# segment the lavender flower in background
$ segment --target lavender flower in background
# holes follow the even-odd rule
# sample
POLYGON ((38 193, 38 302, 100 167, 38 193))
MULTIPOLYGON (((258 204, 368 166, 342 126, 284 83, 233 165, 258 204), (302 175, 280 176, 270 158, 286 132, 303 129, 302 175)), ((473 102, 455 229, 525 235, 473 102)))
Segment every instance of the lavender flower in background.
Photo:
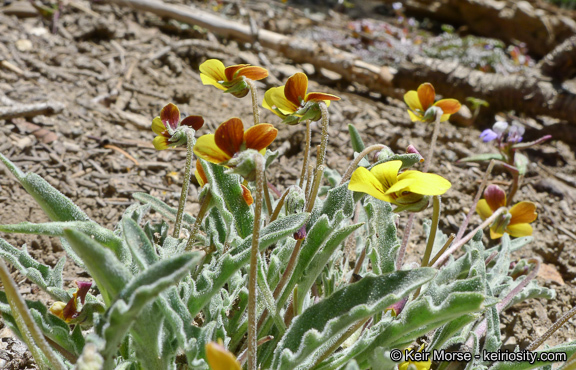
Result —
POLYGON ((521 142, 523 138, 521 137, 523 136, 525 132, 525 128, 517 122, 513 122, 511 126, 508 131, 508 135, 507 142, 512 143, 517 143, 521 142))
POLYGON ((522 141, 522 137, 525 132, 524 127, 519 123, 515 121, 510 125, 504 121, 498 121, 493 125, 492 129, 486 129, 480 134, 480 138, 485 142, 490 142, 496 140, 500 142, 503 140, 505 134, 508 133, 506 142, 511 143, 517 143, 522 141))

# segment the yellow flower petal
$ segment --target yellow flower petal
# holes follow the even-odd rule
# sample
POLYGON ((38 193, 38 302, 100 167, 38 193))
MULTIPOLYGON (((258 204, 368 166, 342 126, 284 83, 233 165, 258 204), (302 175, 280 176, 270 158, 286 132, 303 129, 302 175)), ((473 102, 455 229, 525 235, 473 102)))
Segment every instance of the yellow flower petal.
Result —
POLYGON ((294 104, 287 99, 284 94, 285 88, 284 86, 279 86, 281 87, 272 88, 267 91, 265 95, 265 100, 270 109, 274 107, 280 110, 283 115, 289 115, 293 113, 298 110, 299 106, 294 104))
POLYGON ((421 116, 417 115, 413 112, 411 110, 407 110, 408 113, 410 117, 412 122, 420 121, 424 118, 421 116))
POLYGON ((423 109, 419 99, 417 91, 413 90, 409 90, 404 96, 404 100, 410 109, 414 111, 418 110, 422 111, 423 109))
POLYGON ((391 187, 386 191, 386 194, 389 194, 404 190, 405 189, 409 187, 414 181, 417 181, 414 179, 402 179, 397 182, 391 187))
POLYGON ((206 357, 209 365, 212 370, 241 370, 241 367, 235 356, 229 351, 220 343, 211 342, 205 345, 206 353, 206 357))
POLYGON ((384 190, 386 191, 392 187, 398 180, 398 172, 402 165, 401 161, 395 160, 397 161, 391 161, 380 164, 373 167, 370 172, 382 185, 384 190))
POLYGON ((480 199, 482 200, 479 200, 476 206, 476 211, 484 221, 486 219, 489 217, 494 213, 488 204, 488 202, 484 199, 480 199))
POLYGON ((497 239, 502 237, 503 235, 503 233, 497 231, 496 228, 497 227, 491 227, 490 230, 490 238, 493 239, 497 239))
POLYGON ((444 122, 448 120, 449 119, 451 115, 449 114, 443 114, 441 117, 440 122, 444 122))
POLYGON ((531 236, 533 232, 533 229, 531 225, 527 223, 519 223, 517 224, 513 224, 515 225, 510 224, 506 227, 506 231, 513 237, 518 237, 531 236))
POLYGON ((199 68, 200 72, 204 75, 211 78, 211 79, 217 81, 215 82, 222 81, 226 81, 225 67, 223 63, 219 60, 215 59, 209 59, 200 65, 199 68))
POLYGON ((166 130, 166 128, 159 117, 155 117, 152 122, 152 131, 157 135, 163 135, 163 134, 166 130))
POLYGON ((537 216, 536 209, 536 204, 526 201, 515 204, 509 211, 512 216, 510 220, 510 225, 520 224, 525 223, 530 223, 536 220, 537 216))
POLYGON ((423 173, 419 171, 406 171, 398 176, 398 180, 409 179, 414 179, 415 181, 409 186, 408 191, 423 195, 439 195, 443 194, 451 187, 451 183, 439 175, 427 173, 423 173))
POLYGON ((154 138, 152 142, 156 150, 164 150, 168 148, 170 144, 167 137, 166 137, 159 135, 154 138))
POLYGON ((201 158, 209 162, 217 164, 221 163, 230 159, 231 157, 229 156, 218 147, 215 142, 215 138, 213 134, 208 134, 200 137, 196 142, 193 149, 195 155, 199 158, 201 158))
POLYGON ((220 80, 216 80, 213 78, 209 76, 202 74, 200 75, 203 85, 211 85, 216 87, 221 90, 227 90, 227 88, 221 85, 218 81, 222 81, 220 80))
POLYGON ((353 173, 349 184, 348 189, 353 191, 362 192, 372 196, 380 200, 389 201, 392 197, 385 195, 385 191, 382 185, 374 175, 364 167, 359 167, 353 173))

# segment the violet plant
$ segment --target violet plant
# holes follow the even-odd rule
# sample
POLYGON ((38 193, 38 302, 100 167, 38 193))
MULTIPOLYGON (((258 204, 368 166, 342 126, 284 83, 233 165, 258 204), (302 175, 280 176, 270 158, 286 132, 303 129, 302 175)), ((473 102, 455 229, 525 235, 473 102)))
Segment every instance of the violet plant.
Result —
MULTIPOLYGON (((0 293, 0 308, 5 324, 27 343, 40 369, 387 369, 430 368, 433 363, 397 359, 392 354, 418 344, 420 351, 440 350, 465 345, 472 357, 485 351, 497 351, 502 345, 499 314, 513 304, 535 297, 554 299, 554 290, 538 286, 534 278, 540 263, 536 258, 514 261, 511 254, 533 240, 530 236, 510 239, 512 220, 503 228, 500 243, 488 248, 482 242, 482 230, 501 218, 508 211, 504 205, 492 210, 481 225, 466 233, 468 217, 457 236, 444 234, 438 227, 441 214, 441 195, 450 190, 450 181, 428 172, 442 123, 461 106, 454 98, 435 101, 435 91, 430 83, 406 94, 411 119, 434 124, 429 153, 425 158, 411 145, 405 153, 394 153, 382 143, 365 147, 360 133, 349 125, 354 159, 343 176, 326 165, 330 103, 341 99, 331 94, 308 92, 308 78, 301 72, 289 78, 285 85, 266 91, 263 105, 289 124, 305 123, 306 141, 301 177, 275 199, 268 190, 267 169, 279 154, 266 148, 275 140, 277 130, 272 124, 260 123, 257 89, 253 81, 267 77, 266 69, 248 65, 224 66, 220 61, 210 60, 200 66, 202 81, 238 98, 251 95, 254 125, 246 129, 241 118, 229 118, 214 133, 196 137, 204 119, 194 116, 180 120, 179 108, 169 103, 152 123, 157 150, 185 144, 188 149, 185 183, 177 210, 147 193, 134 193, 135 203, 128 207, 114 230, 108 230, 92 220, 69 199, 34 173, 24 173, 1 153, 0 159, 52 221, 38 225, 27 222, 0 226, 1 232, 59 236, 68 257, 89 273, 90 281, 77 282, 77 289, 64 290, 62 275, 65 257, 52 268, 33 260, 25 246, 18 248, 0 238, 0 275, 5 291, 0 293), (419 267, 403 262, 413 220, 432 203, 433 219, 423 221, 427 238, 419 267), (53 298, 51 307, 21 298, 4 260, 53 298), (200 212, 194 216, 183 211, 195 155, 195 174, 200 184, 200 212), (310 120, 321 122, 322 136, 313 166, 310 120), (402 241, 398 236, 399 219, 408 218, 402 241), (152 209, 165 218, 158 222, 147 217, 152 209), (424 161, 423 171, 410 169, 424 161)), ((549 368, 550 363, 508 363, 479 360, 468 363, 466 368, 515 369, 549 368)), ((538 350, 543 338, 530 349, 542 353, 576 353, 576 342, 538 350)), ((486 205, 501 204, 487 196, 486 205)), ((434 365, 443 369, 453 364, 446 362, 434 365)))

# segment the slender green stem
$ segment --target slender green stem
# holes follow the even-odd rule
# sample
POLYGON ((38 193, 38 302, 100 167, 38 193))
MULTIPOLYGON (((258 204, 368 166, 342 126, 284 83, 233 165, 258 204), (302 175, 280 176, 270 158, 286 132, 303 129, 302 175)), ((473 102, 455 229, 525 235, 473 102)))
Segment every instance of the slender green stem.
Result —
POLYGON ((308 202, 310 194, 310 189, 312 185, 312 178, 313 170, 313 166, 310 164, 308 167, 307 177, 306 182, 306 187, 304 191, 306 196, 306 201, 308 202))
POLYGON ((29 310, 14 281, 10 275, 9 271, 4 261, 0 259, 0 276, 11 310, 13 316, 26 344, 31 352, 37 364, 47 366, 51 369, 64 370, 65 368, 61 361, 55 354, 45 339, 43 334, 34 321, 29 310))
POLYGON ((254 121, 254 125, 256 125, 260 123, 260 119, 258 101, 257 89, 255 85, 254 81, 251 80, 247 78, 245 78, 245 80, 248 85, 250 89, 252 101, 253 115, 254 121))
POLYGON ((177 239, 179 238, 183 216, 186 203, 192 170, 193 148, 195 143, 194 130, 186 129, 187 143, 187 152, 186 159, 185 172, 177 214, 174 228, 173 237, 177 239))
POLYGON ((254 158, 256 169, 256 192, 254 201, 255 207, 254 223, 250 261, 250 267, 248 292, 248 370, 257 370, 257 309, 256 305, 257 293, 257 263, 259 251, 259 240, 263 193, 264 183, 264 161, 262 155, 258 154, 254 158))
POLYGON ((299 183, 299 187, 302 188, 306 175, 308 168, 308 162, 310 153, 311 133, 311 129, 310 120, 306 120, 306 136, 305 141, 306 139, 305 149, 302 168, 299 183))
MULTIPOLYGON (((411 213, 407 222, 404 232, 402 243, 397 257, 396 264, 396 269, 400 270, 402 266, 405 253, 411 232, 415 216, 415 213, 411 213)), ((439 133, 440 121, 442 114, 440 109, 436 114, 429 152, 428 157, 426 160, 423 171, 422 172, 426 173, 429 169, 434 157, 434 153, 437 139, 439 133)))
POLYGON ((450 234, 450 235, 447 240, 443 246, 440 250, 428 264, 427 266, 431 266, 435 264, 435 263, 438 259, 447 249, 454 240, 455 238, 455 234, 450 234))
MULTIPOLYGON (((431 227, 424 254, 421 263, 421 267, 426 267, 429 263, 437 232, 439 223, 441 204, 440 200, 440 196, 433 196, 433 211, 431 227)), ((419 286, 412 299, 416 299, 419 295, 421 290, 419 286)))
POLYGON ((342 184, 348 180, 351 176, 353 172, 357 167, 361 160, 367 155, 372 152, 377 150, 381 150, 385 148, 385 146, 380 144, 376 144, 368 147, 363 150, 351 163, 347 169, 340 183, 341 184, 342 184))
POLYGON ((322 178, 325 167, 322 165, 317 168, 314 180, 313 186, 311 190, 310 196, 307 203, 306 212, 311 212, 313 209, 322 178))
POLYGON ((477 227, 456 243, 455 243, 439 257, 436 262, 431 266, 437 268, 446 262, 449 256, 465 244, 479 231, 490 225, 491 223, 505 211, 506 211, 506 207, 500 207, 489 217, 485 220, 477 227))
POLYGON ((365 324, 371 318, 367 318, 359 321, 352 326, 347 329, 324 353, 316 360, 315 365, 319 364, 323 361, 341 346, 341 344, 365 324))
POLYGON ((324 102, 320 102, 319 105, 321 112, 321 121, 322 129, 320 149, 318 155, 316 166, 316 173, 325 162, 326 150, 329 136, 328 132, 329 122, 329 116, 327 107, 324 102))
POLYGON ((440 196, 433 196, 433 211, 431 228, 424 255, 422 259, 421 267, 429 266, 428 265, 434 244, 439 223, 440 209, 441 204, 440 200, 440 196))
POLYGON ((276 300, 281 293, 289 279, 294 268, 302 244, 304 239, 299 239, 294 248, 287 265, 285 270, 281 278, 274 291, 274 297, 276 300))
POLYGON ((472 216, 475 212, 477 203, 482 195, 485 187, 486 187, 489 175, 490 175, 495 164, 495 160, 491 160, 485 173, 481 184, 478 190, 473 202, 467 215, 456 236, 455 242, 458 242, 464 233, 467 227, 472 216))
POLYGON ((263 187, 264 192, 264 196, 266 204, 267 210, 267 214, 270 215, 272 214, 273 210, 271 199, 269 192, 268 186, 268 182, 266 178, 265 169, 263 173, 264 181, 264 189, 263 187))
POLYGON ((270 223, 277 219, 278 216, 283 205, 284 205, 285 199, 289 192, 290 192, 290 188, 286 189, 280 198, 274 210, 270 219, 270 223))
POLYGON ((435 119, 433 132, 432 136, 431 141, 428 157, 426 160, 424 167, 423 172, 428 172, 429 169, 433 161, 436 143, 439 133, 440 124, 440 120, 442 116, 442 113, 440 109, 436 114, 436 118, 435 119))
MULTIPOLYGON (((202 201, 201 206, 192 229, 188 240, 186 246, 185 250, 190 252, 193 248, 193 244, 196 236, 199 230, 203 220, 209 208, 210 202, 212 198, 212 194, 209 190, 202 201)), ((205 185, 209 187, 209 184, 205 185)))

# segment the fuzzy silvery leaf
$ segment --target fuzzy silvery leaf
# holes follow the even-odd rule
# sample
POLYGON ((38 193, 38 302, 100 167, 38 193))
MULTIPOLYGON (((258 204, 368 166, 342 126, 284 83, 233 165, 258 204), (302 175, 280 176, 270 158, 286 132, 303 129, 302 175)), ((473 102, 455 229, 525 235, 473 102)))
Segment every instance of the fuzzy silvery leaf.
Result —
POLYGON ((319 303, 312 306, 299 316, 295 318, 274 353, 272 368, 279 369, 288 369, 307 368, 314 364, 325 352, 331 345, 333 340, 343 334, 346 329, 356 322, 368 318, 404 297, 434 277, 436 271, 431 268, 422 268, 409 271, 398 271, 390 274, 379 276, 368 276, 354 284, 347 285, 319 303))
POLYGON ((400 169, 406 169, 411 167, 417 163, 419 163, 422 158, 420 154, 406 153, 408 154, 397 154, 390 156, 383 160, 378 161, 367 168, 371 169, 376 166, 383 163, 396 160, 401 160, 402 164, 400 169))
MULTIPOLYGON (((153 210, 157 212, 171 221, 175 221, 177 212, 176 208, 171 207, 164 202, 155 197, 145 193, 141 193, 137 192, 132 194, 133 198, 145 204, 150 204, 153 210)), ((195 222, 195 218, 185 212, 183 215, 183 226, 188 228, 195 222)))
POLYGON ((90 221, 89 217, 77 206, 68 198, 42 178, 34 173, 24 173, 13 163, 0 153, 0 159, 25 189, 36 201, 52 221, 90 221))
POLYGON ((210 191, 212 194, 212 198, 227 224, 233 221, 236 231, 241 238, 245 238, 252 234, 253 228, 254 216, 253 212, 247 204, 242 195, 242 191, 238 175, 230 174, 225 173, 224 167, 215 164, 209 163, 200 159, 202 163, 207 178, 210 185, 210 191))
POLYGON ((338 223, 342 219, 351 217, 354 210, 354 203, 352 197, 352 192, 348 190, 348 182, 347 182, 329 191, 326 198, 322 203, 319 198, 307 224, 307 230, 312 228, 313 224, 323 215, 326 215, 330 221, 332 221, 338 218, 338 223))
MULTIPOLYGON (((467 314, 456 318, 443 326, 436 330, 430 342, 429 346, 427 346, 428 350, 446 348, 447 341, 462 333, 462 329, 466 326, 480 318, 482 316, 479 314, 467 314)), ((467 331, 463 336, 460 342, 464 342, 467 337, 467 331)))
POLYGON ((104 299, 105 304, 108 306, 112 301, 128 283, 131 279, 132 275, 128 269, 120 262, 113 252, 94 240, 89 236, 79 231, 68 229, 63 231, 66 238, 74 250, 83 260, 90 275, 96 282, 104 299))
POLYGON ((120 259, 125 260, 129 257, 128 252, 122 244, 122 240, 115 235, 112 231, 102 227, 96 223, 91 221, 70 221, 66 222, 51 222, 38 224, 26 222, 8 225, 0 225, 0 231, 11 233, 17 233, 41 235, 64 237, 64 229, 73 229, 88 235, 99 243, 113 251, 120 259))
POLYGON ((370 258, 372 262, 372 268, 375 274, 389 273, 395 270, 395 266, 396 258, 400 245, 397 235, 397 231, 395 221, 398 217, 393 211, 390 203, 386 202, 370 197, 366 202, 365 209, 368 220, 368 227, 370 231, 369 237, 371 249, 370 258))
POLYGON ((142 228, 138 225, 136 221, 131 218, 122 218, 122 227, 124 240, 132 256, 132 260, 137 266, 140 271, 142 271, 159 260, 158 256, 156 253, 153 245, 142 228))
POLYGON ((463 158, 458 160, 458 162, 478 162, 489 161, 493 159, 498 160, 504 161, 507 159, 500 153, 483 153, 485 154, 481 154, 465 157, 463 158))
MULTIPOLYGON (((336 248, 350 235, 363 224, 357 224, 334 229, 322 244, 319 253, 315 253, 309 256, 311 258, 304 261, 309 261, 306 268, 299 274, 292 275, 299 279, 296 281, 299 289, 298 294, 299 298, 298 301, 301 302, 312 286, 317 277, 329 260, 334 254, 336 248)), ((301 255, 302 260, 307 257, 301 255)), ((301 263, 297 264, 299 268, 301 263)))
POLYGON ((365 145, 361 137, 361 136, 355 126, 351 124, 348 124, 348 130, 350 135, 352 148, 355 152, 359 153, 363 151, 365 147, 365 145))
POLYGON ((49 293, 55 300, 66 301, 70 298, 68 294, 62 290, 63 283, 62 274, 66 259, 63 256, 53 268, 40 263, 33 259, 27 252, 25 246, 20 250, 11 245, 0 237, 0 256, 14 267, 24 276, 29 279, 43 290, 49 293))
MULTIPOLYGON (((196 291, 193 292, 188 302, 188 307, 192 316, 196 315, 209 301, 213 295, 219 293, 220 289, 225 285, 230 277, 237 271, 248 264, 250 256, 250 249, 252 242, 252 236, 250 235, 243 240, 241 244, 220 258, 214 268, 210 271, 204 270, 200 275, 196 281, 196 291)), ((262 251, 272 244, 287 237, 300 229, 308 217, 307 213, 291 215, 275 221, 263 228, 260 233, 259 246, 259 250, 262 251)))
POLYGON ((549 300, 554 300, 556 297, 556 293, 554 289, 539 286, 537 280, 532 280, 520 293, 513 297, 510 302, 504 309, 511 307, 518 303, 534 298, 543 298, 549 300))
MULTIPOLYGON (((180 256, 160 261, 150 266, 129 282, 115 298, 106 314, 105 323, 101 326, 100 335, 107 342, 102 352, 107 362, 114 354, 123 337, 135 322, 142 322, 134 326, 133 330, 139 334, 133 337, 136 345, 140 348, 140 352, 145 352, 147 343, 152 339, 157 341, 161 333, 157 330, 158 326, 145 321, 138 321, 147 317, 158 321, 167 320, 158 314, 162 308, 149 306, 147 314, 139 319, 140 314, 152 300, 169 287, 175 284, 195 266, 202 259, 202 252, 184 254, 180 256)), ((161 360, 155 360, 148 365, 156 363, 161 360)), ((149 352, 154 352, 153 348, 149 348, 149 352)), ((154 357, 150 355, 145 357, 154 357)))
POLYGON ((224 219, 218 209, 212 208, 209 213, 205 220, 205 228, 208 240, 208 245, 214 246, 219 253, 222 253, 229 233, 224 219))

